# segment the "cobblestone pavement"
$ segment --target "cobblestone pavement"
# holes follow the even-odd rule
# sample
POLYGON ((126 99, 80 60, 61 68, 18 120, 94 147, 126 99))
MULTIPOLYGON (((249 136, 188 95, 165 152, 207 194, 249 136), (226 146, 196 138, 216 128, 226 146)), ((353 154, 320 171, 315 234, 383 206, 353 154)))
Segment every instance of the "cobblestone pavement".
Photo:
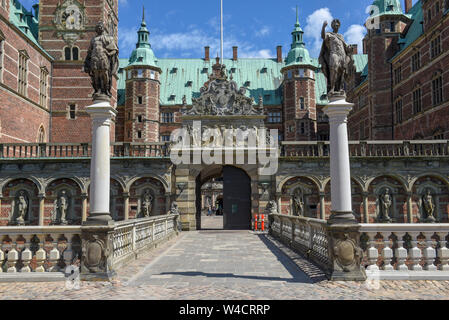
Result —
POLYGON ((366 283, 346 282, 328 282, 318 269, 268 236, 256 234, 248 231, 229 231, 212 230, 185 233, 148 253, 119 271, 116 279, 110 283, 92 283, 82 282, 79 289, 66 288, 65 283, 0 283, 0 299, 82 299, 86 300, 101 299, 107 300, 114 299, 137 300, 159 299, 168 300, 312 300, 319 299, 346 300, 359 299, 449 299, 449 281, 442 282, 432 281, 380 281, 378 290, 367 287, 366 283))

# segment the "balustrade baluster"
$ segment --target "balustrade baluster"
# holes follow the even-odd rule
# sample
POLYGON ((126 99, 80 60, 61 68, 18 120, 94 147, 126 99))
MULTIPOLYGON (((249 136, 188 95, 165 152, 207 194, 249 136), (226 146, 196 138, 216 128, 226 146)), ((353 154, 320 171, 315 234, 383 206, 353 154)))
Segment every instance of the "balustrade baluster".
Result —
POLYGON ((395 255, 397 259, 397 270, 402 271, 408 271, 408 268, 406 264, 405 264, 407 257, 408 256, 407 251, 404 247, 404 242, 403 238, 405 234, 406 233, 396 232, 397 240, 398 247, 395 250, 395 255))
POLYGON ((27 234, 23 235, 23 236, 25 240, 24 248, 21 253, 21 261, 22 259, 23 266, 20 271, 21 272, 31 272, 30 264, 32 259, 33 254, 32 253, 30 249, 31 242, 30 244, 30 242, 32 235, 27 234))
POLYGON ((66 268, 70 266, 72 264, 73 258, 72 242, 73 240, 74 234, 68 234, 65 236, 67 240, 67 246, 63 253, 63 258, 65 265, 66 268))
POLYGON ((59 268, 57 264, 60 258, 60 253, 57 247, 58 247, 58 241, 57 234, 52 234, 51 236, 52 240, 52 244, 53 248, 50 252, 49 255, 49 262, 50 266, 48 269, 49 272, 55 272, 59 271, 59 268))
POLYGON ((375 232, 368 232, 366 233, 369 239, 368 241, 369 247, 367 254, 369 265, 366 270, 373 271, 378 271, 379 269, 377 263, 379 255, 379 252, 376 243, 375 236, 378 234, 375 232))
POLYGON ((424 234, 426 238, 425 242, 427 247, 423 249, 423 254, 425 261, 425 265, 424 269, 428 271, 436 271, 437 269, 436 264, 435 266, 434 262, 436 258, 436 251, 433 246, 433 242, 432 238, 433 232, 426 232, 424 234))
POLYGON ((386 233, 386 239, 383 233, 382 235, 384 236, 384 247, 382 251, 382 256, 384 263, 383 270, 388 271, 392 271, 395 269, 394 268, 391 264, 391 263, 393 256, 393 250, 389 247, 391 246, 391 242, 388 236, 388 233, 386 233))
POLYGON ((16 249, 17 244, 16 239, 11 238, 12 243, 11 244, 11 248, 8 253, 7 256, 8 261, 7 262, 8 267, 7 272, 8 273, 15 273, 17 272, 16 265, 19 259, 19 254, 17 250, 16 249))
POLYGON ((36 252, 36 262, 37 266, 35 270, 35 272, 45 272, 45 268, 44 265, 46 258, 46 251, 44 250, 45 240, 45 235, 41 234, 40 234, 36 236, 39 240, 39 248, 36 252))
POLYGON ((422 271, 422 266, 420 265, 421 257, 422 259, 422 254, 421 250, 418 246, 418 241, 417 237, 419 236, 419 233, 415 232, 410 232, 412 233, 409 233, 412 238, 411 242, 412 246, 412 247, 409 251, 410 258, 412 262, 412 270, 417 271, 422 271))
POLYGON ((438 257, 441 261, 440 270, 445 271, 449 271, 449 263, 448 265, 449 259, 449 250, 446 245, 447 243, 446 239, 447 233, 447 232, 442 233, 440 232, 438 233, 437 233, 440 239, 439 243, 439 247, 437 251, 438 257))

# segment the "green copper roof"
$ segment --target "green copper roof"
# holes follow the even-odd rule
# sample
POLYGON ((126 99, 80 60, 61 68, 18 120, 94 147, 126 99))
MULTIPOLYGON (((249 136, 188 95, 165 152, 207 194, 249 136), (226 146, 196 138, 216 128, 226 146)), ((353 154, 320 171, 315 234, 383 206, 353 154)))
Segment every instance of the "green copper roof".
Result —
POLYGON ((297 65, 312 65, 318 67, 317 61, 315 59, 311 59, 309 52, 306 48, 303 38, 304 33, 300 26, 299 20, 298 9, 297 7, 296 21, 292 35, 292 41, 291 48, 286 59, 286 66, 297 65))
POLYGON ((150 33, 146 26, 144 8, 143 13, 141 26, 138 32, 138 41, 136 45, 136 49, 133 51, 129 60, 129 66, 137 66, 141 65, 150 66, 156 66, 157 60, 152 49, 149 41, 149 37, 150 33))
MULTIPOLYGON (((184 94, 187 100, 188 105, 192 105, 192 98, 199 97, 200 93, 200 89, 208 79, 208 77, 212 72, 212 67, 216 62, 212 60, 208 62, 201 59, 159 59, 155 65, 163 71, 160 78, 161 85, 160 96, 160 104, 164 106, 177 105, 181 105, 184 94)), ((287 66, 283 63, 279 63, 274 59, 252 59, 248 58, 235 61, 230 59, 224 59, 223 62, 225 64, 228 76, 232 75, 234 80, 239 87, 245 86, 248 90, 247 95, 258 101, 260 95, 264 98, 264 105, 281 105, 281 99, 282 93, 280 88, 282 81, 281 69, 287 66)), ((118 105, 124 105, 125 101, 125 89, 126 85, 124 68, 128 65, 128 59, 120 59, 120 63, 118 87, 118 105)), ((317 104, 321 105, 326 104, 327 101, 321 98, 326 92, 326 81, 321 71, 317 68, 316 75, 316 90, 317 104)), ((311 59, 314 65, 318 65, 317 59, 311 59)))
POLYGON ((35 44, 39 46, 43 50, 40 46, 38 42, 38 20, 33 16, 32 12, 25 9, 21 3, 17 0, 10 0, 10 14, 9 21, 13 24, 28 38, 35 44))
POLYGON ((378 8, 378 10, 374 9, 371 11, 370 16, 371 18, 382 15, 404 15, 401 5, 400 0, 375 0, 372 5, 373 6, 378 8))
POLYGON ((358 55, 353 55, 354 63, 356 68, 356 72, 359 73, 361 73, 362 77, 368 75, 368 55, 364 54, 356 54, 358 55))
POLYGON ((399 54, 408 47, 418 38, 423 34, 423 28, 421 22, 423 22, 423 17, 422 2, 423 1, 419 0, 412 8, 409 12, 412 20, 411 26, 409 28, 405 37, 399 39, 398 43, 400 46, 400 50, 395 56, 399 54))

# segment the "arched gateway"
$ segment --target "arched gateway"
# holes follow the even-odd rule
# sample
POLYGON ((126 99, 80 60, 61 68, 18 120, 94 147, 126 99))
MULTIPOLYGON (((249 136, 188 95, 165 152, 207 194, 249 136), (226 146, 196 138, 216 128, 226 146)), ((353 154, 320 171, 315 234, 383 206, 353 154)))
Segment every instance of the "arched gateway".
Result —
POLYGON ((266 117, 261 98, 258 104, 251 98, 247 97, 245 88, 238 88, 236 83, 225 74, 225 67, 217 61, 209 78, 201 90, 199 98, 193 98, 193 105, 191 109, 184 108, 182 117, 183 127, 173 134, 175 143, 171 150, 171 158, 176 167, 175 178, 176 200, 180 207, 183 230, 200 230, 202 210, 206 210, 202 198, 207 199, 208 205, 216 206, 215 200, 210 204, 212 197, 202 194, 202 186, 207 183, 212 184, 217 178, 223 185, 223 217, 224 229, 231 230, 251 229, 254 214, 262 213, 267 203, 272 200, 266 187, 274 182, 278 164, 278 149, 276 132, 267 132, 265 126, 266 117))
MULTIPOLYGON (((223 230, 247 230, 251 228, 252 215, 251 204, 251 179, 243 169, 232 166, 212 166, 204 169, 198 176, 196 180, 196 226, 197 230, 202 229, 202 199, 201 186, 215 178, 222 179, 223 183, 223 194, 220 200, 223 207, 223 230)), ((215 203, 210 204, 215 206, 215 203)))

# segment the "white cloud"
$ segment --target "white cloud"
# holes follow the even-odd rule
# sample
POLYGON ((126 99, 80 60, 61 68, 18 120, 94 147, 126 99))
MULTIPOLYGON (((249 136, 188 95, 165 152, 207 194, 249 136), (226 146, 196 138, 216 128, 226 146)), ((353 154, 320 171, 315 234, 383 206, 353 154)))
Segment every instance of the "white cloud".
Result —
POLYGON ((269 35, 271 31, 270 27, 266 26, 263 26, 263 27, 259 29, 261 30, 256 31, 256 35, 257 37, 261 37, 268 36, 269 35))
POLYGON ((311 40, 311 43, 307 45, 312 56, 317 57, 320 51, 322 42, 321 35, 322 26, 324 21, 328 21, 329 25, 333 19, 332 15, 329 8, 322 8, 317 10, 307 17, 306 25, 304 29, 305 35, 306 38, 311 40))
POLYGON ((242 52, 238 55, 242 58, 272 58, 273 56, 272 52, 268 49, 264 49, 260 50, 250 51, 244 52, 242 52))
POLYGON ((118 38, 119 52, 120 57, 125 58, 129 57, 137 42, 137 29, 131 28, 123 28, 119 27, 118 34, 119 40, 118 38))
POLYGON ((359 52, 362 52, 363 45, 363 41, 362 41, 366 33, 366 30, 364 26, 360 25, 351 25, 348 29, 344 34, 344 36, 348 44, 357 44, 359 52))

